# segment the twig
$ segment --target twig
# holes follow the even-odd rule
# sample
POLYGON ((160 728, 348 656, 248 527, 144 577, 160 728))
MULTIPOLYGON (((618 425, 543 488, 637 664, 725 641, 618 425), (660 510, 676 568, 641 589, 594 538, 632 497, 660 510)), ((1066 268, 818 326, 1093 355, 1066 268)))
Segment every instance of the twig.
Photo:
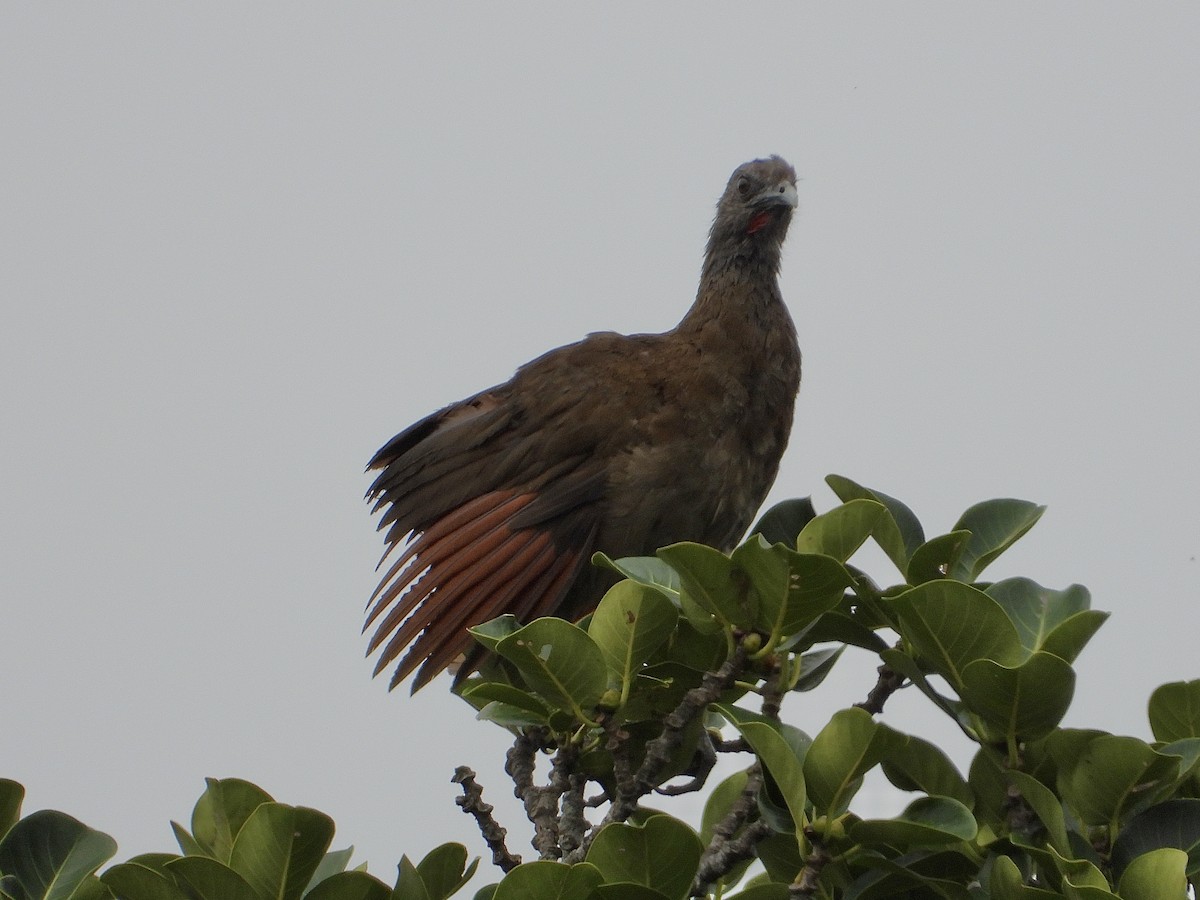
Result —
POLYGON ((514 795, 523 802, 528 819, 534 826, 533 846, 538 852, 541 859, 557 859, 562 855, 559 849, 558 796, 553 787, 539 787, 534 784, 533 777, 536 755, 544 741, 545 735, 535 729, 529 729, 519 734, 507 754, 505 770, 515 782, 514 795))
POLYGON ((819 885, 820 874, 826 864, 831 860, 831 856, 823 844, 813 839, 812 844, 812 850, 806 860, 805 865, 794 883, 789 886, 789 898, 811 898, 815 896, 819 885))
POLYGON ((584 792, 589 778, 575 769, 578 758, 578 748, 572 744, 564 744, 556 755, 552 764, 550 783, 557 798, 561 798, 561 813, 559 817, 559 829, 558 846, 561 854, 569 854, 581 845, 589 824, 585 816, 584 792))
POLYGON ((476 772, 465 766, 458 766, 451 781, 462 786, 463 796, 456 798, 456 803, 463 811, 473 815, 487 846, 492 852, 492 862, 506 873, 521 863, 521 858, 509 852, 505 844, 506 830, 498 824, 492 815, 493 807, 482 800, 482 788, 475 780, 476 772))
POLYGON ((748 825, 747 821, 757 809, 757 798, 763 782, 761 764, 756 761, 748 770, 746 783, 739 797, 731 806, 727 814, 713 827, 713 836, 700 861, 698 872, 691 889, 691 896, 700 897, 706 893, 708 885, 727 874, 739 863, 754 856, 754 846, 771 833, 770 827, 760 819, 748 825), (740 829, 742 834, 734 839, 740 829))
POLYGON ((904 676, 891 669, 888 665, 884 664, 877 668, 878 678, 876 684, 869 693, 867 699, 854 705, 865 710, 873 715, 881 713, 885 703, 890 696, 902 687, 905 681, 904 676))
POLYGON ((626 821, 637 809, 639 799, 656 788, 673 751, 680 746, 685 728, 737 680, 746 663, 747 653, 739 641, 732 656, 716 671, 705 674, 699 687, 689 690, 674 710, 666 717, 662 733, 646 745, 645 758, 635 774, 631 768, 627 732, 606 723, 609 739, 606 746, 613 754, 615 796, 610 795, 610 807, 603 820, 589 831, 582 844, 564 857, 564 862, 574 863, 582 860, 595 836, 607 824, 626 821))

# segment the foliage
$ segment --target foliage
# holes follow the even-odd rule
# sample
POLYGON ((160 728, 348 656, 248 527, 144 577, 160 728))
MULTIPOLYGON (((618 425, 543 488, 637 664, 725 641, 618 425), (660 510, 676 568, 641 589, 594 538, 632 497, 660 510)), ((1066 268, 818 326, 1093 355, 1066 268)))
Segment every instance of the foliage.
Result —
MULTIPOLYGON (((1149 722, 1155 741, 1060 726, 1075 693, 1074 661, 1106 618, 1080 585, 1050 590, 1025 577, 983 582, 983 570, 1037 523, 1043 508, 1021 500, 992 500, 970 507, 947 533, 928 538, 911 509, 887 495, 831 475, 840 505, 818 516, 807 501, 788 501, 767 513, 746 542, 728 554, 696 544, 675 544, 650 558, 594 560, 623 576, 588 619, 578 624, 547 618, 524 624, 505 617, 473 629, 492 661, 460 689, 479 716, 514 735, 507 767, 534 827, 535 861, 523 862, 509 849, 471 770, 459 767, 460 807, 473 815, 503 877, 474 895, 481 900, 723 897, 730 900, 932 898, 1013 900, 1184 897, 1200 877, 1200 681, 1162 685, 1149 700, 1149 722), (879 679, 861 703, 839 712, 811 736, 780 715, 788 696, 819 687, 849 644, 880 656, 879 679), (978 748, 965 777, 936 744, 876 721, 889 696, 902 687, 915 687, 978 748), (719 753, 743 754, 746 767, 711 788, 699 829, 642 805, 651 792, 664 796, 702 787, 719 753), (895 818, 866 820, 852 811, 864 775, 877 768, 913 801, 895 818), (885 589, 849 561, 867 540, 876 542, 900 575, 885 589), (534 782, 539 757, 549 761, 546 783, 534 782)), ((476 870, 462 844, 443 844, 416 865, 404 857, 392 886, 349 864, 351 850, 329 852, 334 823, 317 810, 279 804, 254 784, 210 780, 187 829, 173 823, 181 854, 144 854, 95 874, 116 852, 112 839, 59 812, 40 811, 20 819, 21 787, 0 781, 0 900, 123 898, 127 900, 440 900, 459 892, 476 870)))

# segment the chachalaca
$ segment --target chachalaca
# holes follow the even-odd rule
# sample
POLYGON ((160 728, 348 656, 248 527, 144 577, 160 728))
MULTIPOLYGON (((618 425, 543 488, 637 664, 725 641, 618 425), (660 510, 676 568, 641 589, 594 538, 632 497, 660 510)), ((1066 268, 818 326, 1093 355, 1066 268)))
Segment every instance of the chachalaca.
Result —
POLYGON ((380 473, 367 493, 387 532, 385 557, 407 544, 373 593, 364 630, 376 625, 367 653, 381 649, 376 675, 409 648, 393 674, 391 688, 415 671, 414 692, 463 654, 458 680, 471 672, 483 654, 465 629, 509 612, 524 623, 545 615, 578 618, 593 610, 614 576, 588 564, 594 550, 616 557, 646 555, 667 544, 692 540, 728 550, 746 529, 773 482, 789 436, 800 379, 800 356, 796 332, 777 285, 782 243, 798 201, 793 168, 775 155, 736 168, 717 206, 695 301, 676 329, 660 334, 595 333, 578 342, 552 350, 520 368, 512 379, 431 414, 392 438, 367 465, 380 473))

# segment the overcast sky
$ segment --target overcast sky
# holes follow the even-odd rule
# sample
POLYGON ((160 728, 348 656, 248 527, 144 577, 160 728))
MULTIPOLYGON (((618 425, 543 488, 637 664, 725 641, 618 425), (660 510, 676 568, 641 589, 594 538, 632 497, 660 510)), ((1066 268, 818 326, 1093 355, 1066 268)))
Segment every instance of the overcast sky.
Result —
MULTIPOLYGON (((27 809, 61 808, 118 839, 119 857, 174 847, 167 820, 186 820, 207 776, 250 778, 282 801, 323 808, 378 875, 448 839, 484 851, 471 822, 453 806, 452 767, 471 764, 515 835, 524 833, 500 767, 506 740, 436 682, 414 699, 371 680, 359 627, 381 545, 363 500, 365 460, 391 435, 430 410, 502 380, 527 358, 595 330, 658 331, 671 327, 691 303, 712 208, 732 168, 750 158, 778 152, 797 166, 801 203, 785 252, 782 282, 805 355, 793 440, 771 498, 813 495, 819 509, 836 502, 821 480, 836 471, 906 500, 935 535, 978 499, 1013 495, 1050 505, 1043 522, 988 575, 1027 575, 1053 588, 1081 581, 1114 617, 1084 652, 1071 724, 1148 737, 1145 698, 1159 682, 1200 677, 1200 483, 1196 393, 1200 364, 1200 4, 1106 3, 540 6, 202 3, 0 5, 0 417, 0 773, 27 785, 27 809)), ((873 661, 861 653, 844 660, 824 689, 785 706, 790 721, 813 732, 873 684, 873 661)), ((950 741, 961 764, 969 748, 913 691, 895 697, 883 718, 896 728, 950 741)))

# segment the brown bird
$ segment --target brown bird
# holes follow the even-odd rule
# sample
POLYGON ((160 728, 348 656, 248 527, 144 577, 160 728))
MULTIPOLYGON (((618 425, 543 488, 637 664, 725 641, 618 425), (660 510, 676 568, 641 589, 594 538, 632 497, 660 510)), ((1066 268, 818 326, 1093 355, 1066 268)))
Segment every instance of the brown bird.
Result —
POLYGON ((746 163, 735 170, 716 208, 696 300, 677 327, 663 334, 594 333, 579 342, 552 350, 520 368, 511 380, 433 413, 392 438, 371 460, 367 470, 381 470, 367 494, 387 531, 384 559, 407 540, 407 545, 373 593, 364 630, 377 623, 367 654, 382 648, 375 675, 408 649, 390 681, 393 688, 416 670, 414 692, 464 653, 459 681, 477 666, 482 653, 465 629, 509 612, 523 623, 548 614, 573 619, 592 611, 614 577, 588 564, 594 550, 616 557, 650 555, 660 546, 687 540, 729 549, 745 531, 775 477, 788 439, 800 380, 800 356, 795 329, 777 285, 781 249, 797 200, 794 169, 777 156, 746 163))

